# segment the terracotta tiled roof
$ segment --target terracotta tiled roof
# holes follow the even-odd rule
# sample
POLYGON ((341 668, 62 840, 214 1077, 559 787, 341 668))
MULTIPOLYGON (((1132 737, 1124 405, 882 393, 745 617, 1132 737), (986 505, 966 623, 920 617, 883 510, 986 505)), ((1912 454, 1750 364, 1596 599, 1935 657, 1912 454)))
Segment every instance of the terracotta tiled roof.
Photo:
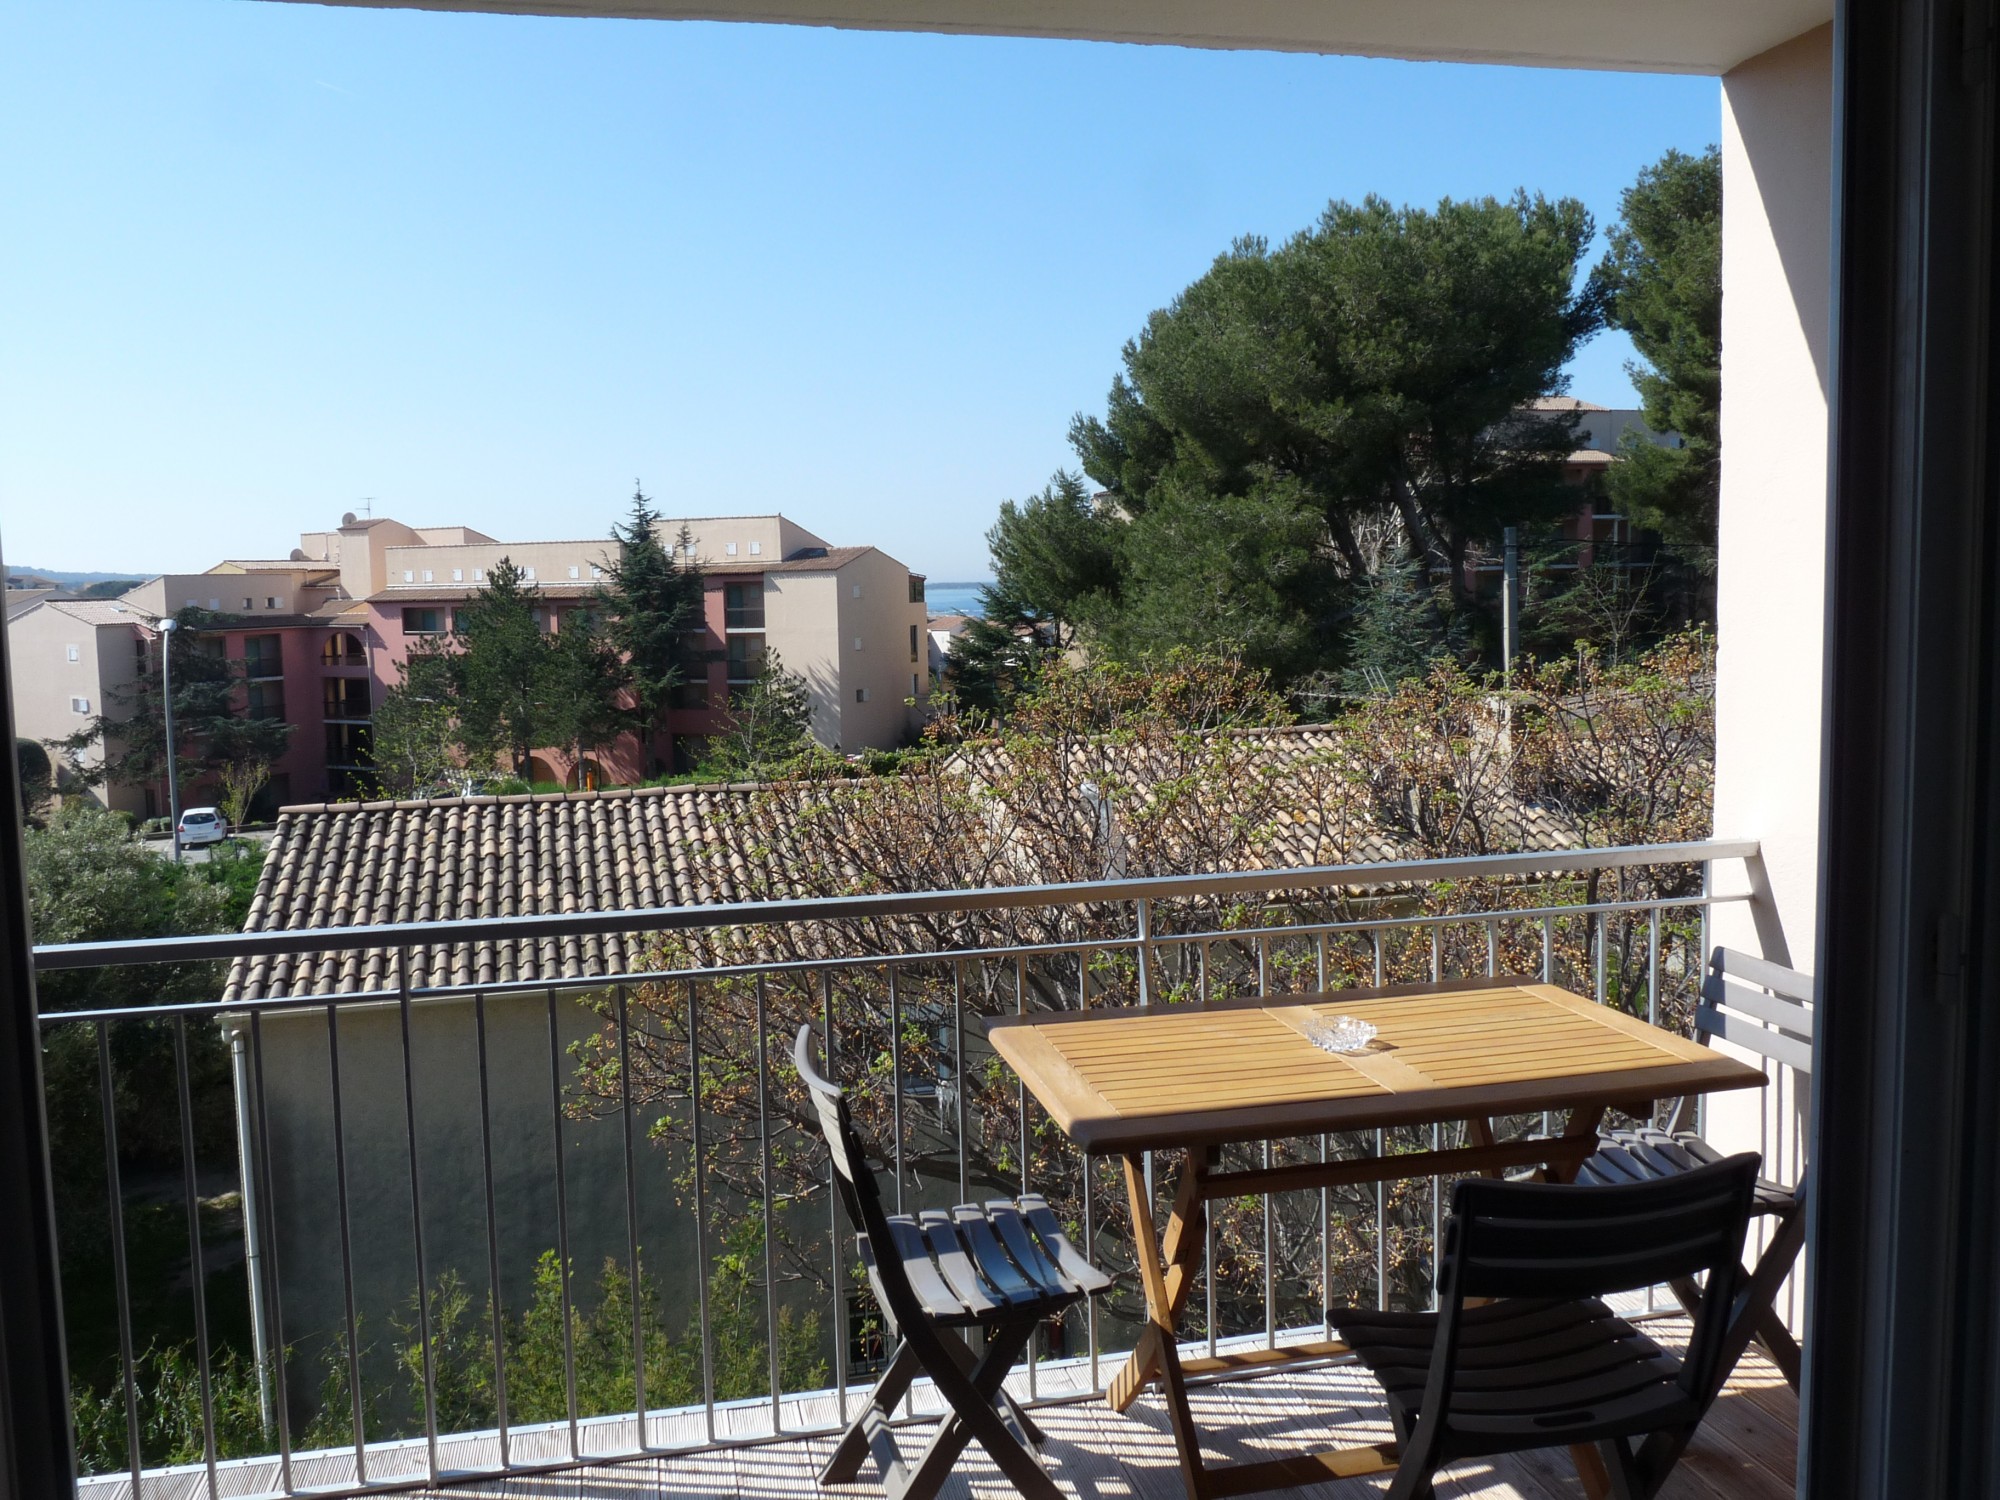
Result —
MULTIPOLYGON (((300 806, 283 808, 245 930, 291 930, 468 918, 651 908, 748 899, 730 878, 739 867, 701 858, 694 846, 714 840, 751 788, 700 786, 574 794, 300 806)), ((614 936, 565 942, 498 942, 412 952, 410 981, 416 985, 496 983, 628 970, 640 961, 641 943, 614 936)), ((392 955, 280 955, 234 965, 224 994, 231 999, 282 993, 350 993, 393 984, 392 955)))
MULTIPOLYGON (((771 804, 754 820, 742 816, 760 789, 744 785, 700 785, 588 793, 300 806, 283 809, 245 930, 303 930, 405 922, 708 905, 767 898, 785 891, 783 872, 771 869, 769 847, 785 842, 767 825, 771 804)), ((411 951, 409 980, 416 987, 552 981, 632 972, 645 962, 644 938, 611 935, 568 940, 503 940, 411 951)), ((226 982, 225 999, 368 992, 394 987, 394 955, 376 953, 282 955, 235 963, 226 982)), ((1313 798, 1302 795, 1280 805, 1267 830, 1233 862, 1240 868, 1391 861, 1411 853, 1382 827, 1355 827, 1335 847, 1318 823, 1313 798)), ((1308 727, 1257 733, 1260 759, 1284 777, 1291 763, 1324 765, 1341 743, 1327 731, 1308 727)), ((1486 829, 1495 847, 1530 849, 1566 847, 1575 840, 1538 808, 1516 807, 1486 829)), ((996 882, 1047 879, 1026 847, 1020 858, 992 870, 996 882)), ((974 751, 973 771, 989 785, 1004 769, 988 752, 974 751)), ((1118 776, 1128 798, 1144 796, 1141 768, 1132 764, 1118 776)))

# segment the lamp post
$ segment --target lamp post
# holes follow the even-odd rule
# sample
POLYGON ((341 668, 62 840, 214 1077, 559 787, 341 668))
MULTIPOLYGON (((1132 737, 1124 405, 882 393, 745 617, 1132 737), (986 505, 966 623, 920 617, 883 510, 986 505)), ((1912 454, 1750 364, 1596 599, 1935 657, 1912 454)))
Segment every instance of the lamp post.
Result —
POLYGON ((170 812, 170 830, 172 858, 178 864, 181 859, 180 813, 177 780, 177 760, 173 721, 170 660, 172 633, 179 627, 176 619, 168 617, 159 621, 158 628, 161 645, 161 662, 166 770, 170 812))

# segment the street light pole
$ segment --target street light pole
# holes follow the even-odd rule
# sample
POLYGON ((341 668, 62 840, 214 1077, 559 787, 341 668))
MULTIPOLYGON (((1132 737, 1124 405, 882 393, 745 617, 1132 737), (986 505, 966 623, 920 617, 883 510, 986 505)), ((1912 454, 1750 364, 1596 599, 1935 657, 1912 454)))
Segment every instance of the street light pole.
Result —
POLYGON ((161 658, 166 770, 170 811, 170 830, 172 857, 177 865, 181 859, 180 813, 177 780, 177 758, 173 722, 170 658, 172 634, 178 626, 177 619, 167 617, 158 622, 161 658))

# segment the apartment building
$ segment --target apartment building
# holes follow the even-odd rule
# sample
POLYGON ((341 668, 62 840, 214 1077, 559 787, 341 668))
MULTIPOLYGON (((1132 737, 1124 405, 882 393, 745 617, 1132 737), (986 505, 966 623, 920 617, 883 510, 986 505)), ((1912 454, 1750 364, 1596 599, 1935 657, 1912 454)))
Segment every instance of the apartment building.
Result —
MULTIPOLYGON (((121 600, 80 600, 43 597, 17 612, 10 610, 5 626, 13 669, 15 731, 18 737, 44 742, 64 740, 86 726, 145 665, 150 621, 121 600)), ((143 788, 119 787, 99 792, 114 806, 142 814, 147 811, 143 788)), ((87 750, 80 759, 87 766, 102 765, 106 748, 100 743, 87 750)))
MULTIPOLYGON (((374 707, 398 681, 412 638, 449 632, 454 610, 482 587, 502 558, 510 559, 544 603, 539 612, 546 629, 558 632, 600 585, 614 545, 605 539, 504 543, 466 526, 412 527, 390 518, 347 515, 336 529, 305 534, 288 559, 229 559, 202 573, 159 575, 113 601, 41 600, 8 620, 18 732, 37 739, 63 739, 115 698, 112 691, 146 666, 157 620, 192 604, 222 618, 215 636, 225 657, 243 663, 245 713, 283 719, 295 727, 263 801, 270 804, 361 795, 373 788, 371 726, 374 707)), ((574 783, 631 782, 689 763, 700 739, 721 729, 732 693, 740 695, 769 651, 809 684, 815 738, 846 752, 901 743, 920 722, 931 688, 922 578, 874 546, 836 547, 781 515, 672 518, 659 523, 659 535, 704 573, 704 618, 688 645, 699 670, 672 708, 669 734, 649 746, 630 736, 577 766, 570 751, 554 747, 535 755, 534 779, 574 783)), ((108 803, 146 816, 165 809, 164 787, 112 787, 97 792, 108 803)))
MULTIPOLYGON (((659 537, 704 574, 703 628, 688 641, 697 672, 674 705, 669 741, 652 747, 630 742, 611 747, 583 779, 630 782, 669 768, 685 768, 699 739, 721 728, 729 701, 752 681, 766 652, 804 679, 812 696, 814 737, 829 748, 847 752, 898 745, 920 724, 930 686, 922 576, 873 546, 835 546, 780 514, 666 518, 656 524, 659 537)), ((614 545, 603 539, 502 543, 476 533, 441 540, 430 533, 404 538, 381 532, 387 521, 368 525, 371 550, 368 629, 379 650, 376 677, 382 688, 397 682, 412 637, 448 632, 454 607, 473 595, 504 557, 547 604, 545 626, 553 631, 598 588, 614 545)), ((566 751, 551 749, 536 756, 535 780, 574 781, 576 769, 566 751)))

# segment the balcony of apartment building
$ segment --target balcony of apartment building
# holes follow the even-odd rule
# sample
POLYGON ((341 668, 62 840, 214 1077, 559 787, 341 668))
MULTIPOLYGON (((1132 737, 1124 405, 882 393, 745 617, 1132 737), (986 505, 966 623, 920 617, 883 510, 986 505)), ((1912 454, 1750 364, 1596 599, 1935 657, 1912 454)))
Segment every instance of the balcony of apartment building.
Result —
MULTIPOLYGON (((1806 1284, 1785 1308, 1805 1348, 1802 1402, 1753 1354, 1703 1426, 1669 1493, 1966 1496, 2000 1489, 1992 1124, 2000 1057, 1990 914, 2000 871, 1990 814, 2000 770, 1991 610, 1995 27, 1990 7, 1929 0, 1575 9, 1522 0, 1400 9, 1274 5, 1199 16, 1152 4, 901 6, 887 16, 826 0, 754 7, 759 19, 1720 74, 1724 107, 1724 467, 1718 566, 1716 841, 1517 857, 1512 877, 1682 864, 1694 886, 1657 900, 1327 913, 1302 894, 1495 876, 1494 867, 1327 868, 769 906, 691 905, 655 890, 630 911, 532 910, 426 925, 420 889, 392 925, 341 929, 361 887, 296 872, 319 916, 307 928, 33 955, 18 910, 10 923, 0 1211, 9 1479, 17 1494, 71 1491, 68 1396, 36 1059, 51 1035, 108 1079, 122 1028, 143 1026, 187 1140, 191 1037, 226 1015, 249 1246, 241 1303, 266 1355, 230 1384, 197 1344, 190 1463, 86 1479, 85 1490, 154 1496, 420 1489, 800 1495, 882 1354, 853 1298, 854 1256, 767 1058, 795 1019, 812 1024, 841 1078, 866 1095, 892 1190, 911 1207, 1045 1182, 1069 1195, 1088 1243, 1114 1195, 991 1059, 972 1016, 1042 1005, 1163 1002, 1176 982, 1204 997, 1523 973, 1672 1022, 1711 943, 1817 976, 1812 1103, 1788 1083, 1711 1103, 1708 1137, 1814 1173, 1806 1284), (182 1007, 35 1013, 33 976, 172 962, 231 964, 235 989, 182 1007), (480 1338, 510 1303, 547 1312, 554 1354, 532 1367, 479 1359, 480 1338), (319 1109, 280 1142, 270 1096, 280 1035, 319 1109), (738 939, 846 924, 856 948, 731 949, 738 939), (961 922, 989 912, 1049 914, 1034 936, 965 942, 961 922), (564 1095, 590 1034, 612 1038, 584 1110, 564 1095), (581 1322, 568 1267, 585 1257, 609 1295, 581 1322), (273 1451, 225 1459, 221 1435, 239 1419, 273 1451), (653 1273, 688 1317, 656 1322, 644 1292, 653 1273), (303 1191, 316 1216, 302 1233, 267 1217, 303 1191), (647 1238, 665 1202, 687 1238, 647 1238), (388 1155, 349 1160, 360 1123, 388 1155), (270 1181, 281 1145, 311 1172, 270 1181), (325 1423, 295 1427, 309 1381, 325 1423), (1219 918, 1249 893, 1256 923, 1219 918), (393 1326, 410 1358, 368 1341, 393 1326)), ((1440 1193, 1420 1182, 1394 1197, 1309 1190, 1217 1222, 1209 1280, 1189 1284, 1181 1356, 1222 1457, 1289 1453, 1337 1428, 1380 1442, 1384 1412, 1325 1336, 1328 1299, 1423 1306, 1434 1283, 1440 1193), (1277 1375, 1269 1352, 1300 1343, 1310 1359, 1277 1375)), ((1151 1397, 1120 1418, 1087 1399, 1138 1333, 1130 1293, 1038 1335, 1014 1379, 1077 1494, 1167 1494, 1186 1481, 1151 1397)), ((1560 1456, 1451 1471, 1457 1493, 1572 1493, 1560 1456)), ((112 1256, 97 1300, 106 1328, 129 1335, 134 1266, 112 1256)), ((1273 1146, 1317 1162, 1432 1144, 1324 1138, 1273 1146)), ((626 1, 565 11, 734 17, 752 8, 626 1)), ((107 1148, 102 1212, 118 1222, 117 1150, 107 1148)), ((98 1415, 116 1439, 138 1416, 116 1400, 98 1415)), ((892 1421, 923 1422, 931 1397, 919 1387, 892 1421)), ((198 1270, 206 1242, 199 1208, 184 1231, 198 1270)), ((970 1459, 974 1489, 1006 1489, 970 1459)))

